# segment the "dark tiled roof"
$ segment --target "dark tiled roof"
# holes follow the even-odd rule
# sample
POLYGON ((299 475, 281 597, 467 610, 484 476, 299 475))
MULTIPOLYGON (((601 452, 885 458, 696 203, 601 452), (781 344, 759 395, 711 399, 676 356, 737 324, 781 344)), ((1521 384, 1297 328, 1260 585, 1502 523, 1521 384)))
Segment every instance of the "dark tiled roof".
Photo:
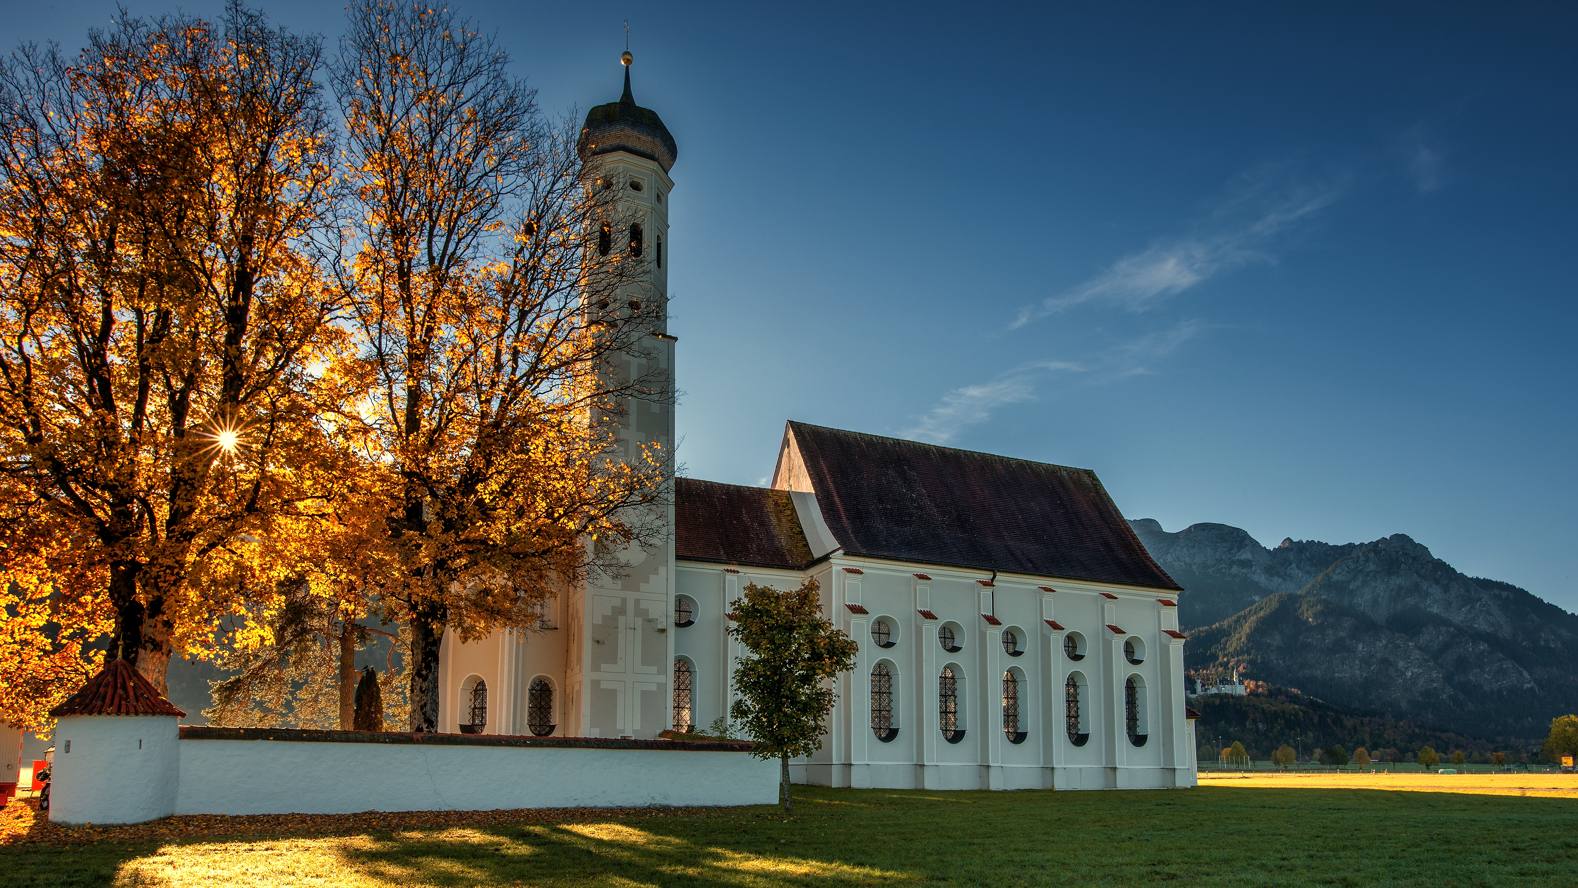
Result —
POLYGON ((677 477, 675 491, 675 554, 678 559, 750 566, 798 569, 805 567, 812 557, 789 493, 785 491, 725 484, 677 477))
POLYGON ((1092 471, 791 422, 792 432, 828 528, 847 554, 918 563, 926 563, 1173 590, 1181 589, 1151 558, 1092 471))
POLYGON ((167 700, 127 661, 118 659, 111 662, 73 695, 50 711, 52 717, 91 715, 124 716, 165 716, 184 717, 185 713, 167 700))

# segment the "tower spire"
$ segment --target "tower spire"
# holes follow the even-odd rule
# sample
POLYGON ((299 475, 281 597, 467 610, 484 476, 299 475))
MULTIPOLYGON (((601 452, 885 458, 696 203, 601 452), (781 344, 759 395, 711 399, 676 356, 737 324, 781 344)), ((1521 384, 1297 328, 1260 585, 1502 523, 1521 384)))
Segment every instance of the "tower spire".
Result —
POLYGON ((620 102, 634 104, 630 75, 630 69, 633 62, 633 56, 629 48, 629 23, 626 19, 624 23, 625 41, 625 49, 620 58, 621 63, 624 68, 624 86, 620 102))

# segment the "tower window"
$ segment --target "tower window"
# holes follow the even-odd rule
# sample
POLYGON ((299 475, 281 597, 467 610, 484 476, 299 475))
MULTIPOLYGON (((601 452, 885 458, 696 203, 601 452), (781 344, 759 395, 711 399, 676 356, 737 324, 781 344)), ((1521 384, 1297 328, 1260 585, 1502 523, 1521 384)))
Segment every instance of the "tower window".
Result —
POLYGON ((529 730, 536 736, 547 736, 552 734, 556 727, 554 715, 553 687, 547 679, 539 676, 532 681, 528 689, 527 716, 529 730))
POLYGON ((661 268, 663 265, 663 241, 660 235, 656 241, 656 261, 657 267, 661 268))
POLYGON ((601 225, 599 232, 597 249, 600 256, 607 256, 611 249, 612 245, 612 230, 610 225, 606 222, 601 225))
POLYGON ((629 231, 629 248, 631 255, 638 258, 642 256, 643 252, 643 233, 642 226, 638 223, 631 225, 629 231))
POLYGON ((628 183, 630 190, 637 192, 642 192, 644 187, 642 181, 638 179, 632 178, 628 183))
POLYGON ((673 719, 675 731, 691 731, 694 726, 694 672, 691 663, 683 658, 678 658, 674 661, 673 678, 673 719))

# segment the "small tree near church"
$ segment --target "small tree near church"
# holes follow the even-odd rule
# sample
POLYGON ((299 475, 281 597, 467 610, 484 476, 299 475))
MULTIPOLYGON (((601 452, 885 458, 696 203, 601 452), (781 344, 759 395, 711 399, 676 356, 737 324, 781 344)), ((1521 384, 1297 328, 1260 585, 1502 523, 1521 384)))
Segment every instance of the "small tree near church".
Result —
POLYGON ((731 717, 755 743, 755 756, 780 759, 780 802, 785 812, 791 812, 789 758, 809 755, 819 748, 835 698, 831 680, 853 668, 858 645, 822 615, 816 580, 809 580, 790 592, 749 583, 733 606, 729 631, 746 649, 733 678, 737 696, 731 708, 731 717))

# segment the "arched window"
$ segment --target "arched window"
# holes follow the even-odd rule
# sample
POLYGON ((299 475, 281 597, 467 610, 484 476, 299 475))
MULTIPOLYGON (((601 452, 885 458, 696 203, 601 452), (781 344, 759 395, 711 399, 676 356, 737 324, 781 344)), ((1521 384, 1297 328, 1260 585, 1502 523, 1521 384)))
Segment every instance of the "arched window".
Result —
POLYGON ((673 670, 673 719, 675 731, 691 731, 694 726, 694 670, 692 664, 684 658, 675 658, 673 670))
POLYGON ((1004 630, 1001 637, 1002 647, 1007 655, 1016 657, 1023 654, 1022 638, 1018 629, 1010 627, 1004 630))
POLYGON ((1130 675, 1125 683, 1125 714, 1126 732, 1131 743, 1136 746, 1144 746, 1148 738, 1145 720, 1144 681, 1137 675, 1130 675))
POLYGON ((612 245, 612 231, 610 223, 604 222, 601 226, 599 231, 597 248, 599 256, 607 256, 611 249, 612 245))
POLYGON ((629 232, 629 248, 631 255, 638 258, 642 256, 643 252, 643 231, 642 226, 638 223, 630 225, 629 232))
POLYGON ((482 734, 487 724, 487 688, 484 680, 476 676, 472 676, 462 685, 462 704, 464 708, 459 728, 462 733, 471 734, 482 734))
POLYGON ((658 236, 656 243, 656 255, 657 267, 661 268, 663 264, 663 240, 661 236, 658 236))
POLYGON ((688 596, 678 594, 675 598, 674 626, 682 628, 694 625, 696 608, 695 601, 688 596))
POLYGON ((553 685, 545 678, 540 676, 533 679, 528 687, 527 704, 527 716, 528 728, 534 736, 547 736, 552 734, 556 727, 554 712, 553 685))
POLYGON ((1021 685, 1021 677, 1016 669, 1011 669, 1004 672, 1002 678, 1002 704, 1003 730, 1009 742, 1017 744, 1023 742, 1028 734, 1022 728, 1020 703, 1021 685))
POLYGON ((1078 661, 1083 659, 1085 655, 1084 637, 1078 632, 1069 632, 1064 639, 1064 650, 1067 657, 1073 661, 1078 661))
POLYGON ((880 661, 873 667, 870 678, 870 717, 871 727, 877 739, 883 742, 889 742, 896 738, 898 731, 894 710, 893 670, 886 661, 880 661))
POLYGON ((945 740, 951 743, 959 743, 965 736, 959 700, 959 676, 955 666, 950 665, 944 667, 939 676, 938 683, 939 717, 939 727, 945 740))
POLYGON ((1083 746, 1088 740, 1088 733, 1085 728, 1083 693, 1084 683, 1083 677, 1078 673, 1073 673, 1068 678, 1065 685, 1065 713, 1066 733, 1071 743, 1076 746, 1083 746))

